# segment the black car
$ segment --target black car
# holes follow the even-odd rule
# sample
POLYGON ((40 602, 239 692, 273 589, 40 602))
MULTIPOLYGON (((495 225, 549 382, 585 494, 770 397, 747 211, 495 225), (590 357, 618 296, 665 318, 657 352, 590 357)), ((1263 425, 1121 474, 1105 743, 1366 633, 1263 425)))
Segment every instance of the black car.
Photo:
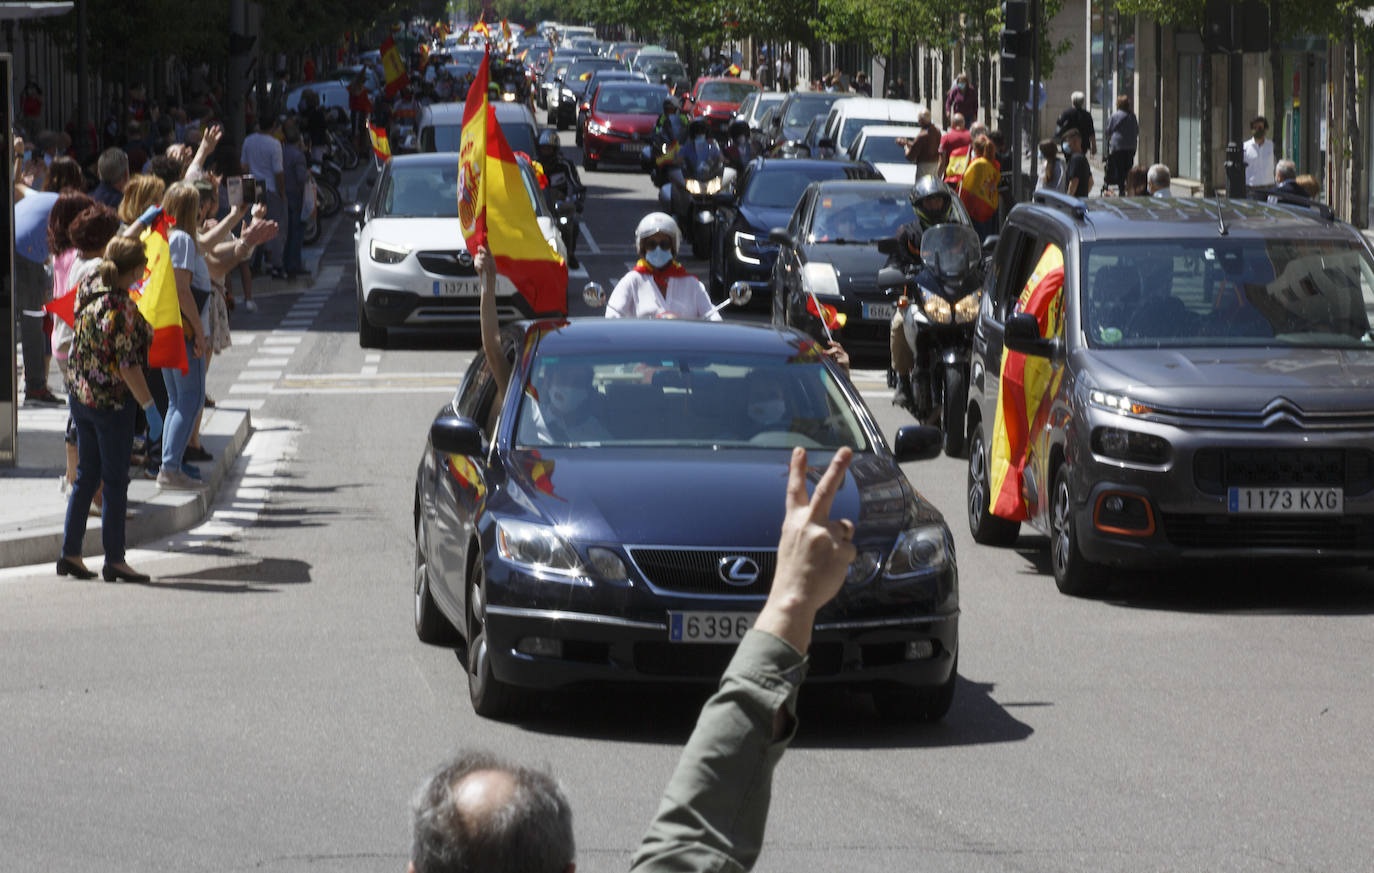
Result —
MULTIPOLYGON (((881 290, 876 275, 888 258, 878 249, 881 241, 894 237, 902 225, 916 218, 909 201, 910 185, 883 182, 831 181, 809 185, 784 231, 773 234, 780 247, 770 281, 773 298, 773 323, 800 327, 819 339, 824 332, 814 311, 816 307, 832 307, 845 323, 833 335, 853 354, 889 358, 889 327, 901 289, 881 290)), ((970 223, 957 198, 952 205, 957 223, 970 223)))
POLYGON ((870 163, 800 159, 756 158, 744 168, 735 187, 736 195, 730 200, 723 199, 713 241, 709 287, 713 298, 720 299, 735 281, 747 281, 757 298, 768 289, 778 246, 767 238, 770 231, 787 223, 808 184, 816 181, 846 179, 878 180, 882 177, 870 163))
POLYGON ((842 592, 821 611, 815 629, 809 680, 868 689, 883 712, 927 721, 944 716, 954 693, 958 648, 958 578, 951 535, 938 510, 913 489, 898 464, 938 454, 940 435, 931 428, 902 428, 891 449, 855 388, 810 338, 794 331, 740 323, 596 318, 522 323, 506 330, 510 349, 519 351, 503 404, 485 357, 478 354, 452 401, 437 412, 417 471, 414 500, 416 633, 424 642, 465 648, 471 704, 483 717, 507 716, 537 690, 595 681, 715 682, 767 596, 775 565, 787 464, 793 447, 805 446, 816 471, 843 445, 856 452, 833 515, 854 520, 857 556, 842 592))
POLYGON ((586 93, 589 82, 596 71, 606 69, 624 69, 624 65, 617 61, 607 58, 591 56, 575 59, 566 69, 554 92, 549 95, 547 124, 561 130, 576 123, 578 108, 586 93), (553 101, 553 93, 558 95, 557 101, 553 101))
POLYGON ((807 151, 799 148, 805 141, 813 120, 819 118, 823 121, 835 101, 849 95, 840 92, 794 91, 784 101, 774 114, 773 125, 770 135, 770 148, 781 156, 808 155, 807 151))

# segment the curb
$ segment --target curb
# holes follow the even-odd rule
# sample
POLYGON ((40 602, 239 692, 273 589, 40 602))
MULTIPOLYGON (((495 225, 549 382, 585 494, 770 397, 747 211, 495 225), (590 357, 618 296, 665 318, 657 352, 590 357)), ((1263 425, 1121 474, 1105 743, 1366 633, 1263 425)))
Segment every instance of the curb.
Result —
MULTIPOLYGON (((130 504, 137 512, 126 521, 126 545, 130 548, 191 528, 207 517, 222 484, 240 454, 252 431, 251 418, 246 410, 215 408, 202 422, 202 442, 215 456, 213 468, 208 470, 207 487, 198 491, 158 491, 155 483, 144 478, 130 481, 130 504)), ((55 560, 61 550, 64 525, 45 523, 0 539, 0 568, 49 563, 55 560)), ((84 555, 102 554, 100 520, 92 518, 88 526, 82 549, 84 555)))

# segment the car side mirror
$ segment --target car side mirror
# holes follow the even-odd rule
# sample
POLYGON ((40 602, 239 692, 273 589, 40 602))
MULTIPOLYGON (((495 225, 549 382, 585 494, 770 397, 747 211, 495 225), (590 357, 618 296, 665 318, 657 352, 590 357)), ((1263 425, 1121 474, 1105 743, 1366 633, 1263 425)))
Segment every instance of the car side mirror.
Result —
POLYGON ((569 200, 562 199, 555 202, 552 210, 555 216, 560 217, 569 217, 576 213, 576 207, 575 203, 569 200))
POLYGON ((735 205, 737 194, 732 190, 727 189, 719 192, 715 195, 715 201, 717 205, 729 207, 735 205))
POLYGON ((603 286, 597 282, 593 281, 588 283, 584 286, 583 293, 584 304, 592 308, 601 308, 606 305, 607 295, 603 286))
POLYGON ((939 456, 943 448, 944 434, 940 428, 922 425, 914 425, 898 428, 893 445, 893 456, 898 463, 904 463, 934 459, 939 456))
POLYGON ((1057 344, 1052 340, 1041 338, 1038 320, 1031 313, 1017 313, 1006 320, 1003 343, 1006 349, 1023 354, 1038 357, 1053 357, 1057 344))
POLYGON ((880 289, 885 290, 904 287, 907 281, 906 275, 900 268, 894 267, 883 267, 878 271, 877 278, 877 283, 880 289))
POLYGON ((991 256, 994 252, 999 239, 999 235, 994 234, 987 237, 982 244, 981 251, 984 256, 991 256))
POLYGON ((893 236, 889 238, 883 238, 876 241, 877 248, 880 253, 889 257, 897 253, 899 249, 899 240, 893 236))
POLYGON ((740 307, 746 306, 752 298, 752 289, 745 281, 738 281, 730 286, 728 293, 730 302, 734 305, 740 307))
POLYGON ((792 246, 794 241, 789 232, 783 228, 773 228, 768 231, 767 239, 771 242, 780 245, 792 246))
POLYGON ((833 140, 829 138, 821 138, 816 142, 817 148, 824 150, 833 150, 836 148, 833 140))
POLYGON ((437 419, 431 424, 430 439, 435 450, 442 453, 476 457, 482 457, 486 453, 481 430, 477 423, 471 419, 457 416, 445 416, 437 419))

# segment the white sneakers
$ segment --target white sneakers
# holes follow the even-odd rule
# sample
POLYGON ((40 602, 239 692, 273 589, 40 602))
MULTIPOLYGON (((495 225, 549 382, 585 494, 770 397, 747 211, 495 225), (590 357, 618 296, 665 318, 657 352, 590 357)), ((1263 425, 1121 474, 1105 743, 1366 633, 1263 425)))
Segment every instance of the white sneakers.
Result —
POLYGON ((169 470, 165 468, 159 471, 156 482, 160 490, 199 490, 204 487, 204 483, 191 477, 179 470, 169 470))

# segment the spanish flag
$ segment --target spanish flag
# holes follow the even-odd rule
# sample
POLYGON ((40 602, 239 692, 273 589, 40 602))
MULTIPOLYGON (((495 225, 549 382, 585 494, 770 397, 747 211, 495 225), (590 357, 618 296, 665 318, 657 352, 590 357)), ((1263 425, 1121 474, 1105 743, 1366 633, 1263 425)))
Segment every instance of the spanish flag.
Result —
POLYGON ((542 234, 515 155, 498 126, 488 100, 490 52, 489 48, 466 97, 459 156, 458 205, 461 228, 468 250, 473 253, 484 244, 490 249, 498 272, 509 278, 536 314, 567 314, 567 267, 542 234))
POLYGON ((725 75, 733 77, 739 77, 743 71, 740 66, 732 63, 726 70, 725 75))
POLYGON ((843 313, 838 312, 837 308, 831 305, 820 303, 813 293, 808 298, 806 306, 807 312, 821 321, 829 331, 833 331, 843 327, 847 320, 847 316, 843 313))
POLYGON ((489 38, 491 34, 489 26, 484 22, 484 15, 479 17, 479 21, 471 27, 472 32, 481 34, 485 37, 489 38))
POLYGON ((389 35, 382 43, 380 47, 380 55, 385 77, 385 83, 384 92, 387 97, 392 97, 409 83, 405 65, 393 38, 389 35))
POLYGON ((512 41, 512 35, 508 20, 503 18, 501 22, 501 41, 503 46, 509 46, 512 41))
MULTIPOLYGON (((1042 431, 1062 381, 1063 367, 1047 359, 1004 350, 990 457, 990 513, 1015 522, 1028 519, 1028 509, 1023 496, 1022 479, 1033 435, 1042 431)), ((1039 324, 1041 337, 1052 338, 1059 334, 1063 321, 1064 259, 1062 249, 1048 243, 1021 293, 1015 311, 1034 314, 1039 324)))
POLYGON ((388 134, 385 128, 368 121, 368 132, 374 154, 379 162, 384 162, 390 159, 391 153, 388 134))

